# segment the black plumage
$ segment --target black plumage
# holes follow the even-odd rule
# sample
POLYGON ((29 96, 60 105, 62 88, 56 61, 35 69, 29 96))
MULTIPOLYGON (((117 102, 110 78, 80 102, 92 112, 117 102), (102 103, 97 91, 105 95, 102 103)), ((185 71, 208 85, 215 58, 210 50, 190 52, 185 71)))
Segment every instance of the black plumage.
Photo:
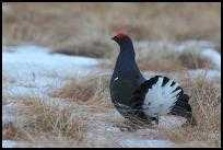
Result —
POLYGON ((190 97, 186 94, 185 94, 182 88, 175 81, 171 80, 167 77, 161 76, 156 76, 146 80, 141 73, 136 63, 135 58, 135 53, 132 41, 126 34, 121 33, 111 38, 119 44, 120 50, 116 63, 113 74, 111 78, 110 85, 110 93, 112 101, 114 105, 119 112, 123 116, 131 121, 135 118, 142 121, 146 123, 151 123, 154 119, 158 124, 158 119, 160 115, 170 114, 185 117, 190 121, 192 117, 192 112, 191 107, 188 102, 190 97))

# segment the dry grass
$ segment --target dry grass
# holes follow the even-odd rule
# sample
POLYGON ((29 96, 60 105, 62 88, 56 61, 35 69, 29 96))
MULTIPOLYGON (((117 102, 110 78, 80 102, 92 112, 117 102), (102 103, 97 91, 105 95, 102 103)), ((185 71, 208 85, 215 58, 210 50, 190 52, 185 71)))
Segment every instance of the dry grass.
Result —
POLYGON ((3 72, 2 77, 2 90, 3 88, 2 93, 2 102, 3 106, 5 104, 7 104, 11 102, 10 92, 6 91, 9 89, 9 85, 15 82, 15 80, 13 79, 7 74, 3 72))
POLYGON ((41 101, 40 97, 30 96, 26 96, 22 97, 16 97, 15 99, 20 102, 16 102, 18 109, 16 113, 16 121, 14 125, 10 124, 6 126, 3 130, 6 134, 3 134, 3 139, 26 140, 32 141, 37 140, 41 137, 41 138, 52 139, 57 139, 62 138, 71 139, 79 141, 84 138, 86 128, 85 119, 83 116, 76 116, 72 114, 72 108, 67 108, 54 107, 47 105, 41 101))
POLYGON ((221 93, 220 84, 215 83, 208 81, 206 81, 204 77, 199 77, 199 78, 193 81, 189 81, 191 82, 187 85, 191 86, 186 88, 191 91, 191 98, 190 103, 192 107, 194 117, 196 118, 197 124, 196 126, 189 126, 172 130, 164 129, 165 133, 167 134, 170 139, 178 143, 184 143, 187 141, 205 141, 211 143, 210 147, 220 147, 221 143, 221 139, 220 135, 221 131, 221 93))
MULTIPOLYGON (((16 101, 19 103, 18 107, 19 109, 16 115, 17 121, 16 126, 12 125, 5 126, 3 129, 3 139, 24 140, 28 140, 34 142, 41 137, 46 141, 62 139, 66 141, 68 139, 82 142, 78 143, 85 147, 83 141, 90 142, 86 141, 85 134, 87 126, 93 126, 94 122, 86 122, 89 115, 101 113, 102 116, 109 108, 110 110, 115 109, 110 102, 108 90, 108 76, 103 76, 101 77, 93 77, 87 80, 75 81, 77 80, 71 80, 60 89, 54 93, 57 98, 70 100, 71 104, 71 107, 61 108, 58 106, 54 107, 46 105, 40 98, 34 96, 30 97, 15 97, 16 101), (89 108, 79 109, 83 106, 87 106, 89 108), (87 116, 82 113, 83 110, 87 116)), ((182 84, 185 90, 191 97, 190 102, 192 106, 198 125, 193 127, 189 126, 171 130, 165 129, 162 130, 167 136, 171 140, 175 141, 180 146, 184 143, 192 141, 204 141, 210 143, 208 146, 213 147, 220 147, 220 110, 221 103, 220 96, 221 96, 220 85, 212 82, 208 82, 202 77, 192 81, 183 77, 182 84)), ((113 117, 104 117, 104 119, 125 128, 132 128, 131 124, 123 123, 124 119, 110 119, 113 117)), ((196 143, 191 143, 191 147, 196 146, 196 143)), ((95 117, 96 120, 102 117, 95 117)), ((189 145, 184 145, 182 146, 186 147, 189 145)), ((207 147, 207 145, 203 145, 203 147, 207 147)), ((13 97, 7 97, 11 99, 13 97)))
MULTIPOLYGON (((221 96, 220 85, 211 81, 207 81, 205 77, 199 77, 193 81, 185 76, 182 79, 182 85, 186 92, 191 96, 190 103, 192 107, 194 116, 197 122, 197 126, 189 126, 177 129, 172 130, 164 129, 163 130, 171 140, 175 141, 179 143, 187 141, 207 141, 213 143, 215 147, 220 145, 220 116, 221 112, 220 108, 221 104, 220 97, 221 96)), ((63 87, 57 95, 57 96, 61 97, 66 98, 80 104, 88 104, 94 101, 94 108, 99 110, 104 102, 107 101, 109 96, 108 93, 102 92, 97 91, 103 91, 104 88, 108 86, 106 82, 104 86, 104 84, 100 84, 94 83, 99 79, 93 80, 92 79, 85 81, 81 81, 81 85, 78 81, 67 82, 69 83, 63 87)), ((118 126, 126 128, 130 128, 135 126, 137 128, 138 124, 129 124, 129 122, 123 122, 124 118, 123 120, 116 122, 118 126)))
POLYGON ((67 83, 61 88, 51 93, 51 96, 60 98, 61 99, 65 99, 72 102, 83 105, 88 105, 92 111, 97 111, 104 110, 108 108, 113 108, 113 105, 111 104, 108 86, 109 80, 108 81, 108 76, 101 76, 97 77, 91 77, 88 79, 84 80, 78 80, 76 79, 67 81, 67 83))
POLYGON ((195 55, 192 53, 182 53, 182 54, 178 56, 178 60, 179 60, 181 65, 188 69, 194 69, 203 68, 208 69, 206 68, 211 68, 210 61, 206 60, 207 59, 202 58, 199 56, 195 55))
POLYGON ((138 60, 139 68, 144 71, 148 70, 153 71, 164 71, 162 70, 169 71, 180 71, 188 69, 208 68, 210 68, 210 62, 205 59, 201 58, 199 55, 194 53, 190 51, 191 52, 175 53, 167 50, 165 51, 152 51, 148 53, 146 53, 138 54, 142 56, 142 58, 138 58, 138 60))
MULTIPOLYGON (((68 100, 70 105, 65 107, 61 107, 58 105, 47 105, 43 100, 47 102, 50 100, 48 99, 43 99, 38 97, 34 95, 30 96, 15 97, 12 95, 5 96, 4 99, 10 99, 16 103, 16 116, 16 121, 12 124, 6 125, 3 129, 3 139, 20 140, 30 141, 33 144, 27 144, 33 146, 35 145, 38 146, 38 142, 40 139, 47 143, 43 145, 49 146, 53 146, 50 143, 57 141, 62 144, 68 143, 67 147, 71 146, 74 147, 82 146, 83 147, 91 147, 92 143, 94 145, 96 141, 87 141, 86 134, 88 126, 93 126, 97 123, 93 120, 98 119, 98 117, 91 114, 105 113, 109 109, 113 108, 112 104, 108 102, 108 83, 107 76, 100 77, 92 77, 91 79, 75 83, 76 80, 72 81, 68 81, 68 83, 58 91, 53 92, 54 96, 59 97, 60 101, 64 98, 68 100), (70 143, 67 141, 74 140, 74 142, 70 143), (93 116, 95 119, 91 120, 93 116)), ((109 142, 104 141, 107 145, 109 142)), ((99 117, 100 119, 103 119, 103 117, 99 117)), ((24 142, 25 146, 28 145, 24 142)), ((100 143, 97 144, 100 146, 100 143)), ((99 126, 96 127, 100 128, 99 126)))
POLYGON ((53 48, 55 51, 68 54, 77 54, 95 57, 106 57, 113 52, 111 52, 113 47, 110 39, 114 34, 114 32, 120 29, 124 29, 136 40, 170 40, 175 41, 191 39, 204 40, 210 40, 220 47, 220 24, 220 3, 3 3, 3 45, 11 45, 25 43, 35 43, 53 48))
POLYGON ((109 58, 112 53, 112 49, 110 45, 104 42, 101 42, 100 39, 92 39, 91 41, 87 42, 83 42, 71 47, 67 47, 66 49, 61 48, 53 49, 55 50, 51 52, 54 53, 59 53, 67 55, 73 55, 86 56, 94 58, 100 58, 102 57, 109 58))
POLYGON ((12 123, 8 123, 10 124, 5 124, 7 125, 3 126, 2 131, 2 135, 3 139, 13 139, 17 136, 18 132, 16 128, 14 127, 12 123))

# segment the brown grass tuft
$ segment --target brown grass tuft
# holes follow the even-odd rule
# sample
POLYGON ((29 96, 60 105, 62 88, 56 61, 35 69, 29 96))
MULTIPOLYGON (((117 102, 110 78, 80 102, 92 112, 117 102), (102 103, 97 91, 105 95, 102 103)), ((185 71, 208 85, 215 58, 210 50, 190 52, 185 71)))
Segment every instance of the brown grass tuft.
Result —
POLYGON ((206 68, 211 68, 210 61, 200 57, 199 55, 194 54, 190 52, 185 52, 181 54, 178 57, 179 60, 181 65, 185 67, 186 68, 191 69, 206 68))
POLYGON ((151 48, 148 48, 148 50, 141 50, 139 52, 137 60, 140 69, 146 71, 146 70, 155 71, 164 71, 162 70, 169 71, 181 71, 187 69, 209 68, 211 68, 211 63, 207 60, 200 57, 199 53, 194 52, 197 50, 190 49, 181 53, 174 52, 168 49, 163 48, 161 49, 149 50, 151 48))
POLYGON ((15 127, 14 127, 12 123, 10 123, 6 124, 4 127, 3 125, 2 134, 3 139, 14 139, 16 136, 17 131, 15 127))
POLYGON ((78 104, 82 104, 90 106, 93 108, 97 107, 96 108, 96 111, 101 110, 101 109, 104 110, 104 108, 109 108, 113 107, 113 106, 110 101, 110 98, 108 86, 108 76, 101 76, 97 77, 90 77, 89 79, 85 80, 77 80, 75 79, 67 82, 62 88, 55 91, 51 94, 51 96, 69 100, 78 104))
POLYGON ((67 55, 73 55, 86 56, 94 58, 108 58, 111 54, 112 50, 111 45, 100 40, 101 39, 95 40, 94 38, 94 40, 82 42, 83 43, 73 44, 72 46, 66 47, 61 47, 63 48, 58 47, 54 50, 52 50, 52 53, 59 53, 67 55))
MULTIPOLYGON (((46 104, 38 97, 32 96, 34 97, 29 96, 25 97, 20 97, 18 104, 18 110, 16 114, 16 118, 15 127, 9 129, 16 129, 12 131, 18 131, 14 134, 13 139, 19 140, 23 139, 24 140, 29 140, 33 141, 38 139, 40 137, 44 137, 56 139, 61 138, 71 139, 79 141, 83 139, 85 134, 86 126, 85 120, 84 116, 77 116, 73 114, 73 108, 70 107, 62 108, 58 106, 54 107, 46 104)), ((11 136, 11 132, 8 132, 2 137, 7 138, 11 136)))

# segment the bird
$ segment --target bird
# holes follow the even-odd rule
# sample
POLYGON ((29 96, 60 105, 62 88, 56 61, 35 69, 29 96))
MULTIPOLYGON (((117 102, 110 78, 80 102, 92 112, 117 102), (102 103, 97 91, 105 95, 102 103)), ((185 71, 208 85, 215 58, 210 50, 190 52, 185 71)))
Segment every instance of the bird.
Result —
POLYGON ((121 32, 116 34, 116 35, 111 39, 117 43, 120 49, 112 75, 110 81, 109 88, 110 92, 111 100, 117 110, 122 116, 130 121, 135 122, 141 122, 145 124, 150 124, 155 121, 155 124, 159 124, 160 116, 167 115, 174 115, 184 117, 186 118, 188 124, 195 125, 196 121, 192 115, 192 109, 189 103, 189 98, 188 94, 185 94, 183 88, 176 81, 165 76, 160 75, 156 75, 148 79, 143 76, 136 62, 135 57, 135 52, 132 40, 126 33, 121 32))

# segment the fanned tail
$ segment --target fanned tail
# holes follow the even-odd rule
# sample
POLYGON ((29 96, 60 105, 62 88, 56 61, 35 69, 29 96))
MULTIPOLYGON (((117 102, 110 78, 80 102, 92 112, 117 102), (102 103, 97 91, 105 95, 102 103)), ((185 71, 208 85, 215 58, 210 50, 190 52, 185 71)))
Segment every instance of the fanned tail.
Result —
POLYGON ((192 109, 189 103, 188 104, 189 98, 190 97, 186 94, 181 94, 183 95, 179 95, 179 97, 175 104, 172 108, 169 114, 181 116, 187 118, 187 123, 192 124, 190 125, 195 125, 197 124, 195 119, 192 115, 192 109))
POLYGON ((157 118, 162 115, 170 114, 172 115, 181 116, 187 119, 187 124, 196 125, 196 122, 192 115, 192 109, 189 103, 188 104, 189 99, 188 95, 184 93, 184 90, 180 87, 178 83, 173 80, 170 80, 169 78, 161 76, 156 76, 151 78, 143 83, 134 91, 130 101, 131 101, 131 107, 136 110, 137 111, 135 111, 138 117, 152 119, 157 118))

